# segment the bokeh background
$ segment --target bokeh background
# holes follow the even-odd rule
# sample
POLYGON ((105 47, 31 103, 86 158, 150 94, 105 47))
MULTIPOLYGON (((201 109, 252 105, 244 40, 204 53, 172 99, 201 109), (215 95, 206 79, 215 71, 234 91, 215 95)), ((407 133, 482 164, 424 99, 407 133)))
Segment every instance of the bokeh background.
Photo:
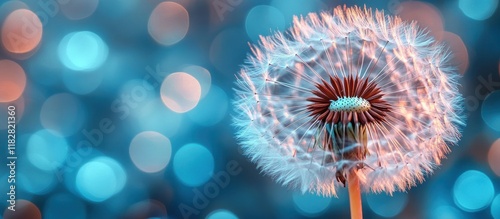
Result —
POLYGON ((341 188, 338 199, 300 193, 279 185, 260 173, 256 166, 243 156, 234 138, 231 120, 234 75, 249 52, 248 43, 256 43, 259 36, 285 30, 291 25, 293 16, 333 9, 337 5, 366 5, 409 20, 415 20, 438 40, 448 44, 455 55, 452 62, 459 67, 468 122, 460 142, 440 167, 421 184, 404 193, 363 195, 365 218, 500 218, 500 14, 497 0, 414 1, 410 0, 183 0, 171 1, 149 0, 14 0, 0 2, 1 45, 0 54, 0 135, 2 164, 0 175, 0 208, 5 210, 8 190, 7 143, 7 106, 16 106, 17 120, 16 213, 6 210, 0 218, 40 219, 129 218, 197 218, 220 219, 251 218, 349 218, 348 193, 341 188))

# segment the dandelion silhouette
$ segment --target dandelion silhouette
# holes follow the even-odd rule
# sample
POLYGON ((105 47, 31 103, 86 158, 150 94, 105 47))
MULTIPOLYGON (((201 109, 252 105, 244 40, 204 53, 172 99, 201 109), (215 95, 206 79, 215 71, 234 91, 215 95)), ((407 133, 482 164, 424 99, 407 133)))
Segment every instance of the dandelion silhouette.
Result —
POLYGON ((369 8, 349 7, 336 7, 333 12, 311 13, 305 18, 294 18, 293 26, 287 32, 261 38, 259 46, 251 46, 252 51, 237 78, 234 124, 238 128, 237 137, 245 153, 265 173, 272 176, 284 185, 328 196, 335 196, 338 188, 347 185, 350 196, 352 218, 362 218, 360 191, 384 192, 405 191, 424 179, 450 150, 449 146, 456 144, 460 137, 460 129, 464 124, 462 113, 462 98, 457 88, 459 75, 454 67, 447 64, 450 55, 445 48, 414 23, 403 22, 400 18, 388 16, 378 10, 374 12, 369 8))

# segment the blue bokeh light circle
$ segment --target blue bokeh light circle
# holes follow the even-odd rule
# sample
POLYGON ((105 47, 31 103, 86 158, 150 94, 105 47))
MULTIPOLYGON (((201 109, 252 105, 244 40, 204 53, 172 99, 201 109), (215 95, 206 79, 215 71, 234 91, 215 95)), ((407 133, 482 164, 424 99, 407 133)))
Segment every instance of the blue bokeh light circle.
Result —
POLYGON ((298 193, 294 193, 293 196, 293 201, 298 212, 305 216, 311 217, 318 216, 325 212, 330 204, 331 200, 331 198, 323 197, 313 194, 309 193, 304 194, 298 193))
POLYGON ((64 66, 72 70, 79 71, 89 71, 94 70, 102 65, 107 58, 109 50, 107 44, 96 34, 92 32, 88 31, 82 31, 78 32, 73 32, 68 34, 63 38, 59 44, 58 49, 58 55, 60 60, 64 66))
POLYGON ((41 129, 43 130, 38 131, 31 135, 28 141, 27 148, 27 156, 29 160, 32 164, 40 169, 47 171, 55 170, 57 168, 64 162, 69 152, 69 147, 65 138, 54 134, 54 133, 45 129, 41 129))
POLYGON ((53 95, 46 100, 43 104, 40 113, 40 120, 43 127, 55 134, 60 135, 65 137, 70 136, 81 130, 82 127, 86 119, 87 113, 84 104, 74 95, 67 93, 59 93, 53 95))
POLYGON ((491 208, 490 210, 491 214, 494 219, 500 219, 500 194, 499 194, 497 195, 496 195, 491 204, 491 208))
POLYGON ((213 85, 208 93, 198 104, 195 108, 187 113, 190 119, 200 125, 205 126, 212 126, 216 124, 222 120, 226 115, 229 103, 229 101, 226 93, 220 88, 217 86, 213 85))
POLYGON ((496 10, 498 5, 498 0, 459 0, 459 7, 462 12, 468 17, 475 20, 485 20, 492 16, 496 10))
POLYGON ((116 160, 106 157, 98 157, 88 162, 81 167, 80 168, 76 176, 76 188, 81 195, 88 200, 96 202, 101 202, 109 198, 122 190, 126 182, 127 178, 126 174, 122 166, 116 160))
POLYGON ((367 202, 370 209, 380 216, 388 218, 393 217, 399 214, 405 208, 408 201, 408 194, 400 192, 396 192, 391 195, 383 194, 371 194, 366 197, 367 202))
POLYGON ((485 123, 491 128, 497 131, 500 131, 500 91, 496 91, 491 93, 487 96, 482 104, 481 113, 481 115, 485 123))
POLYGON ((455 182, 453 190, 453 195, 455 203, 458 207, 465 211, 469 212, 473 212, 481 210, 487 207, 491 202, 493 198, 494 194, 494 187, 492 182, 488 176, 483 173, 479 171, 474 170, 470 170, 463 173, 459 176, 455 182))
POLYGON ((214 169, 214 161, 213 154, 206 148, 200 144, 190 143, 180 148, 176 153, 174 157, 173 165, 175 174, 182 183, 188 186, 196 187, 201 185, 212 177, 214 169))
POLYGON ((258 41, 260 35, 265 36, 271 35, 275 32, 284 30, 285 26, 285 19, 283 13, 275 7, 264 5, 254 6, 248 13, 245 22, 245 26, 247 34, 253 41, 258 41))
POLYGON ((444 219, 442 218, 449 219, 464 219, 466 218, 463 213, 463 211, 461 211, 458 209, 454 207, 446 205, 442 205, 437 207, 432 210, 430 215, 430 219, 444 219))
POLYGON ((206 219, 238 219, 238 217, 233 213, 232 212, 225 209, 218 209, 211 212, 211 213, 207 215, 206 219))

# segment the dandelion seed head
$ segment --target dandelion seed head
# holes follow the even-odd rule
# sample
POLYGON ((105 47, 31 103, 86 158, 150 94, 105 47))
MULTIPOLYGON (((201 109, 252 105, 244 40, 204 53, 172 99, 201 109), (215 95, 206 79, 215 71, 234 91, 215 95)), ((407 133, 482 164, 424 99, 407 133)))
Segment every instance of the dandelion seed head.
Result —
POLYGON ((362 112, 366 111, 370 109, 370 105, 369 101, 359 97, 341 97, 337 100, 331 100, 330 107, 329 105, 329 110, 339 112, 337 111, 358 112, 362 112))
POLYGON ((336 190, 344 185, 346 171, 354 168, 364 191, 392 193, 397 190, 404 191, 419 182, 436 167, 460 138, 460 128, 464 125, 462 99, 458 91, 458 75, 455 68, 447 64, 450 57, 447 49, 414 23, 407 23, 396 17, 387 16, 382 12, 363 7, 336 7, 332 12, 311 13, 306 17, 295 17, 291 28, 287 32, 260 38, 259 44, 251 46, 252 51, 238 75, 235 103, 237 110, 233 120, 237 130, 237 137, 246 155, 265 173, 272 176, 283 185, 328 196, 336 195, 336 190))

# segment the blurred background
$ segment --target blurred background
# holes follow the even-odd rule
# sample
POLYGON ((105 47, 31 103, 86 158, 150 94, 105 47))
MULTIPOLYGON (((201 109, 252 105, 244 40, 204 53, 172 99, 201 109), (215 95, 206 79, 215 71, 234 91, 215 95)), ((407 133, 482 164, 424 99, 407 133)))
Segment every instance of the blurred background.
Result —
POLYGON ((405 193, 385 194, 367 194, 363 196, 365 218, 500 218, 500 14, 497 0, 414 1, 410 0, 183 0, 171 1, 149 0, 28 0, 24 1, 0 1, 1 36, 0 63, 0 134, 2 164, 0 175, 0 208, 4 210, 0 218, 40 219, 131 218, 157 219, 194 218, 222 219, 253 218, 349 218, 348 191, 340 188, 339 197, 330 198, 297 192, 281 186, 263 174, 242 154, 235 140, 231 119, 234 76, 250 50, 248 45, 257 42, 258 36, 289 29, 294 15, 330 10, 338 5, 366 5, 409 20, 415 20, 438 40, 445 42, 455 54, 452 61, 463 75, 461 90, 466 100, 465 107, 468 119, 461 142, 426 181, 405 193), (9 175, 7 141, 7 111, 12 104, 16 109, 16 212, 8 210, 9 175))

